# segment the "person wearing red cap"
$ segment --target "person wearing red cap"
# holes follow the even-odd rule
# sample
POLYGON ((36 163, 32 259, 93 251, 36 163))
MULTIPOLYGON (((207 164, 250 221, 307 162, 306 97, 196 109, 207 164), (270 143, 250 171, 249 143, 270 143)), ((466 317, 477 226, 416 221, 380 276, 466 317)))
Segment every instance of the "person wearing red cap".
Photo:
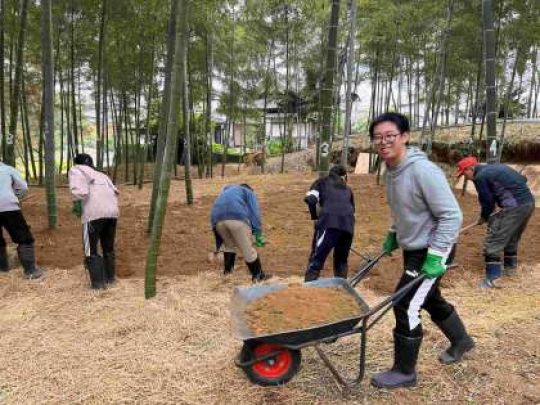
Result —
POLYGON ((481 288, 493 288, 497 287, 494 281, 503 275, 503 265, 505 275, 511 275, 515 273, 517 266, 517 255, 519 241, 535 209, 535 200, 528 186, 526 177, 505 164, 480 164, 474 156, 462 158, 457 164, 457 177, 463 176, 468 180, 472 180, 478 193, 478 198, 481 208, 481 212, 478 224, 487 223, 488 227, 483 249, 484 251, 486 276, 481 283, 481 288), (503 262, 500 261, 503 255, 503 262), (500 210, 495 210, 497 206, 500 210))

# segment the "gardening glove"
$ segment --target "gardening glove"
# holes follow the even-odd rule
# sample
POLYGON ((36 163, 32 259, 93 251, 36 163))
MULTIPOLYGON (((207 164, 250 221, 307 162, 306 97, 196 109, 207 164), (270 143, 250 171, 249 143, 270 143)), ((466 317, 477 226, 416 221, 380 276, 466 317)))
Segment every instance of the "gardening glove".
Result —
POLYGON ((82 201, 80 200, 75 200, 77 201, 73 201, 72 209, 72 213, 76 216, 80 218, 82 215, 82 201))
POLYGON ((397 237, 395 232, 389 231, 386 236, 385 240, 383 243, 383 251, 388 254, 390 254, 395 250, 399 248, 399 245, 397 241, 397 237))
POLYGON ((446 269, 446 264, 445 266, 446 259, 446 255, 440 252, 428 248, 428 253, 421 269, 421 272, 429 279, 433 279, 441 276, 445 273, 446 269))
POLYGON ((258 231, 259 232, 255 232, 255 243, 256 247, 264 247, 266 243, 266 241, 264 235, 263 236, 262 232, 258 231))

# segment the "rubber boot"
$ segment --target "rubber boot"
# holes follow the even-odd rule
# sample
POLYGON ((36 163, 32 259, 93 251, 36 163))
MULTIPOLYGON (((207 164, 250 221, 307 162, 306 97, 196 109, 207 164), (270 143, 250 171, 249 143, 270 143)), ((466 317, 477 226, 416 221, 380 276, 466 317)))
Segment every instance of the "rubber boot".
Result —
POLYGON ((9 265, 8 260, 7 249, 5 245, 4 246, 0 246, 0 272, 8 272, 9 270, 9 265))
POLYGON ((24 277, 27 279, 35 279, 40 278, 43 274, 43 270, 36 267, 35 259, 35 255, 34 244, 20 244, 17 248, 18 257, 21 264, 24 270, 24 277))
POLYGON ((112 284, 116 282, 115 271, 115 252, 111 252, 107 253, 103 253, 103 263, 105 275, 105 279, 106 283, 111 284, 112 284))
POLYGON ((485 270, 486 272, 486 277, 481 281, 480 288, 484 289, 499 288, 494 281, 502 276, 502 262, 487 262, 485 270))
POLYGON ((104 266, 104 262, 102 257, 98 255, 93 255, 85 258, 85 266, 88 271, 91 283, 91 289, 104 289, 106 286, 106 279, 104 266))
POLYGON ((517 267, 518 261, 517 254, 511 254, 506 253, 504 254, 503 269, 503 274, 510 277, 515 276, 517 272, 517 267))
POLYGON ((449 339, 451 346, 439 355, 440 362, 444 364, 451 364, 460 361, 465 353, 470 351, 475 347, 475 343, 471 337, 467 333, 465 327, 456 311, 453 311, 446 319, 440 322, 435 322, 436 324, 441 330, 445 336, 449 339))
POLYGON ((246 262, 247 265, 252 276, 252 282, 254 283, 270 279, 273 276, 270 274, 265 274, 262 269, 261 264, 259 257, 257 257, 256 260, 250 263, 246 262))
POLYGON ((231 273, 234 269, 235 261, 236 257, 236 253, 232 252, 224 252, 224 274, 226 275, 231 273))
POLYGON ((417 381, 417 374, 415 370, 419 351, 423 337, 409 337, 398 334, 394 330, 394 364, 391 370, 377 374, 372 378, 371 382, 375 387, 392 389, 402 387, 411 387, 416 385, 417 381))
POLYGON ((320 268, 316 268, 319 267, 315 265, 311 262, 310 262, 307 269, 305 273, 304 282, 308 282, 317 280, 319 278, 320 272, 320 268))

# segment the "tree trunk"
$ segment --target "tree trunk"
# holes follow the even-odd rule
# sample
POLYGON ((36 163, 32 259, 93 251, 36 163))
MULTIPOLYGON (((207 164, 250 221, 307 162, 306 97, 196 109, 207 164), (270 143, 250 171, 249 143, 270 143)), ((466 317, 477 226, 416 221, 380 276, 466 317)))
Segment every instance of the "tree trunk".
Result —
MULTIPOLYGON (((107 0, 101 0, 101 8, 99 28, 98 51, 98 57, 97 76, 95 89, 96 89, 95 105, 96 109, 96 165, 99 170, 103 170, 104 151, 103 134, 101 123, 101 113, 102 109, 101 104, 101 92, 103 80, 104 51, 105 45, 105 32, 107 0)), ((103 94, 104 104, 106 104, 106 98, 103 94)))
POLYGON ((225 167, 227 160, 228 148, 232 131, 233 141, 234 143, 234 134, 233 101, 234 73, 235 37, 236 21, 235 6, 234 4, 232 9, 233 27, 231 33, 231 39, 229 51, 229 102, 227 118, 228 127, 227 130, 223 150, 221 170, 221 177, 224 177, 225 173, 225 167))
POLYGON ((154 85, 153 80, 155 69, 155 42, 153 37, 152 40, 152 47, 151 56, 152 62, 150 79, 148 87, 147 100, 147 107, 146 124, 144 143, 142 154, 140 158, 139 172, 138 177, 138 188, 142 190, 145 170, 145 165, 147 160, 148 152, 148 148, 150 140, 150 127, 151 109, 151 105, 153 101, 154 85))
POLYGON ((498 161, 500 162, 502 156, 502 152, 504 147, 504 140, 505 134, 506 124, 508 117, 508 111, 510 104, 511 97, 518 64, 520 60, 520 51, 519 46, 516 50, 516 56, 512 72, 511 79, 506 92, 506 96, 504 104, 504 117, 500 135, 498 157, 498 161))
POLYGON ((156 269, 163 224, 165 216, 170 185, 172 168, 176 151, 177 127, 177 119, 182 89, 181 82, 182 58, 185 54, 183 50, 183 37, 185 30, 187 0, 173 0, 173 5, 172 10, 177 12, 171 16, 175 16, 177 29, 174 41, 174 56, 169 85, 165 90, 169 94, 168 98, 170 101, 166 115, 161 118, 168 120, 167 127, 167 137, 163 157, 163 169, 161 173, 157 195, 155 212, 151 230, 148 252, 145 269, 145 298, 148 299, 156 296, 156 269))
MULTIPOLYGON (((212 121, 212 95, 214 59, 213 44, 213 37, 212 24, 210 24, 206 37, 206 113, 205 126, 206 142, 208 150, 207 151, 207 161, 206 176, 212 178, 213 176, 213 144, 212 121)), ((212 12, 210 16, 214 16, 212 12)))
POLYGON ((496 163, 498 160, 498 149, 496 133, 497 104, 497 100, 495 82, 495 35, 493 26, 492 9, 492 4, 491 0, 482 0, 482 8, 484 35, 485 59, 485 64, 486 72, 485 76, 486 94, 486 110, 487 132, 487 146, 486 154, 488 163, 496 163))
POLYGON ((184 144, 185 158, 184 162, 185 176, 185 184, 187 204, 192 206, 193 202, 193 192, 191 176, 191 155, 190 122, 188 82, 188 52, 189 22, 188 18, 189 12, 189 0, 183 0, 183 10, 180 27, 180 34, 179 38, 181 42, 180 47, 180 61, 179 84, 181 88, 182 98, 183 120, 184 144))
POLYGON ((41 0, 42 8, 42 25, 41 36, 42 58, 43 84, 43 130, 45 141, 45 181, 49 228, 55 228, 57 223, 56 193, 55 188, 55 151, 54 128, 54 71, 53 56, 52 33, 52 11, 51 0, 41 0))
MULTIPOLYGON (((537 47, 533 47, 531 56, 532 60, 531 80, 527 102, 527 110, 526 114, 528 118, 533 118, 532 114, 533 108, 532 102, 533 100, 533 92, 536 86, 536 76, 538 75, 537 66, 537 62, 538 52, 536 48, 537 47)), ((3 77, 3 72, 2 75, 3 77)))
POLYGON ((15 151, 20 94, 21 92, 23 70, 25 41, 27 28, 27 20, 29 0, 21 0, 20 25, 17 46, 15 72, 15 77, 13 85, 13 92, 11 93, 10 108, 10 122, 9 129, 6 141, 6 146, 3 151, 4 162, 15 167, 15 151))
POLYGON ((331 15, 328 30, 328 39, 326 59, 326 64, 324 80, 324 86, 321 93, 321 100, 323 113, 322 122, 322 132, 320 148, 320 160, 318 170, 321 177, 327 175, 329 169, 330 139, 333 113, 332 112, 334 103, 332 98, 334 93, 334 73, 336 62, 336 55, 337 37, 339 18, 340 0, 332 0, 332 4, 331 15))
POLYGON ((170 18, 168 23, 167 38, 167 56, 165 70, 165 77, 164 92, 162 100, 159 125, 157 143, 156 160, 155 158, 154 167, 152 193, 149 212, 147 233, 151 233, 153 226, 153 222, 159 186, 163 164, 165 146, 166 142, 167 126, 168 122, 166 118, 170 107, 170 96, 171 92, 169 91, 175 46, 176 28, 176 18, 178 11, 177 9, 179 0, 173 0, 170 18))
POLYGON ((354 56, 355 54, 354 47, 356 35, 356 12, 357 4, 356 0, 352 0, 350 3, 349 17, 350 21, 349 34, 349 45, 347 61, 347 73, 346 96, 346 105, 344 129, 341 163, 341 164, 347 167, 348 161, 348 156, 349 140, 351 133, 351 123, 352 97, 353 63, 354 56))
POLYGON ((71 0, 71 13, 70 36, 70 72, 71 94, 71 111, 72 115, 71 119, 73 140, 74 142, 75 153, 79 153, 78 121, 77 116, 77 107, 75 85, 75 39, 74 16, 74 0, 71 0))
POLYGON ((5 44, 5 0, 0 0, 0 128, 1 142, 2 156, 5 156, 6 140, 6 127, 5 123, 6 118, 5 103, 5 88, 4 90, 5 76, 4 64, 5 62, 4 50, 5 44))

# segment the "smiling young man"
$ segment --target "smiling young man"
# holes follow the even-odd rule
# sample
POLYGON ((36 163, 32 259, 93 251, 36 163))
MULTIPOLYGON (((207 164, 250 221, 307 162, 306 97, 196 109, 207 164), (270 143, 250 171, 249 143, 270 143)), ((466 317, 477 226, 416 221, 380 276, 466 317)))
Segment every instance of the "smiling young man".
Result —
POLYGON ((393 221, 382 248, 389 254, 401 246, 403 251, 404 271, 395 291, 423 274, 426 278, 409 291, 394 307, 396 323, 394 331, 394 365, 390 370, 376 374, 371 381, 373 385, 383 388, 413 386, 417 383, 416 363, 423 336, 420 312, 423 308, 430 314, 431 318, 450 341, 451 346, 439 355, 439 360, 446 365, 461 360, 463 354, 474 347, 474 342, 468 334, 454 307, 442 297, 439 283, 451 259, 462 221, 461 210, 441 169, 429 160, 420 149, 407 147, 410 136, 409 122, 405 116, 397 113, 383 113, 372 122, 369 129, 372 143, 387 166, 386 181, 387 199, 391 209, 393 221))

